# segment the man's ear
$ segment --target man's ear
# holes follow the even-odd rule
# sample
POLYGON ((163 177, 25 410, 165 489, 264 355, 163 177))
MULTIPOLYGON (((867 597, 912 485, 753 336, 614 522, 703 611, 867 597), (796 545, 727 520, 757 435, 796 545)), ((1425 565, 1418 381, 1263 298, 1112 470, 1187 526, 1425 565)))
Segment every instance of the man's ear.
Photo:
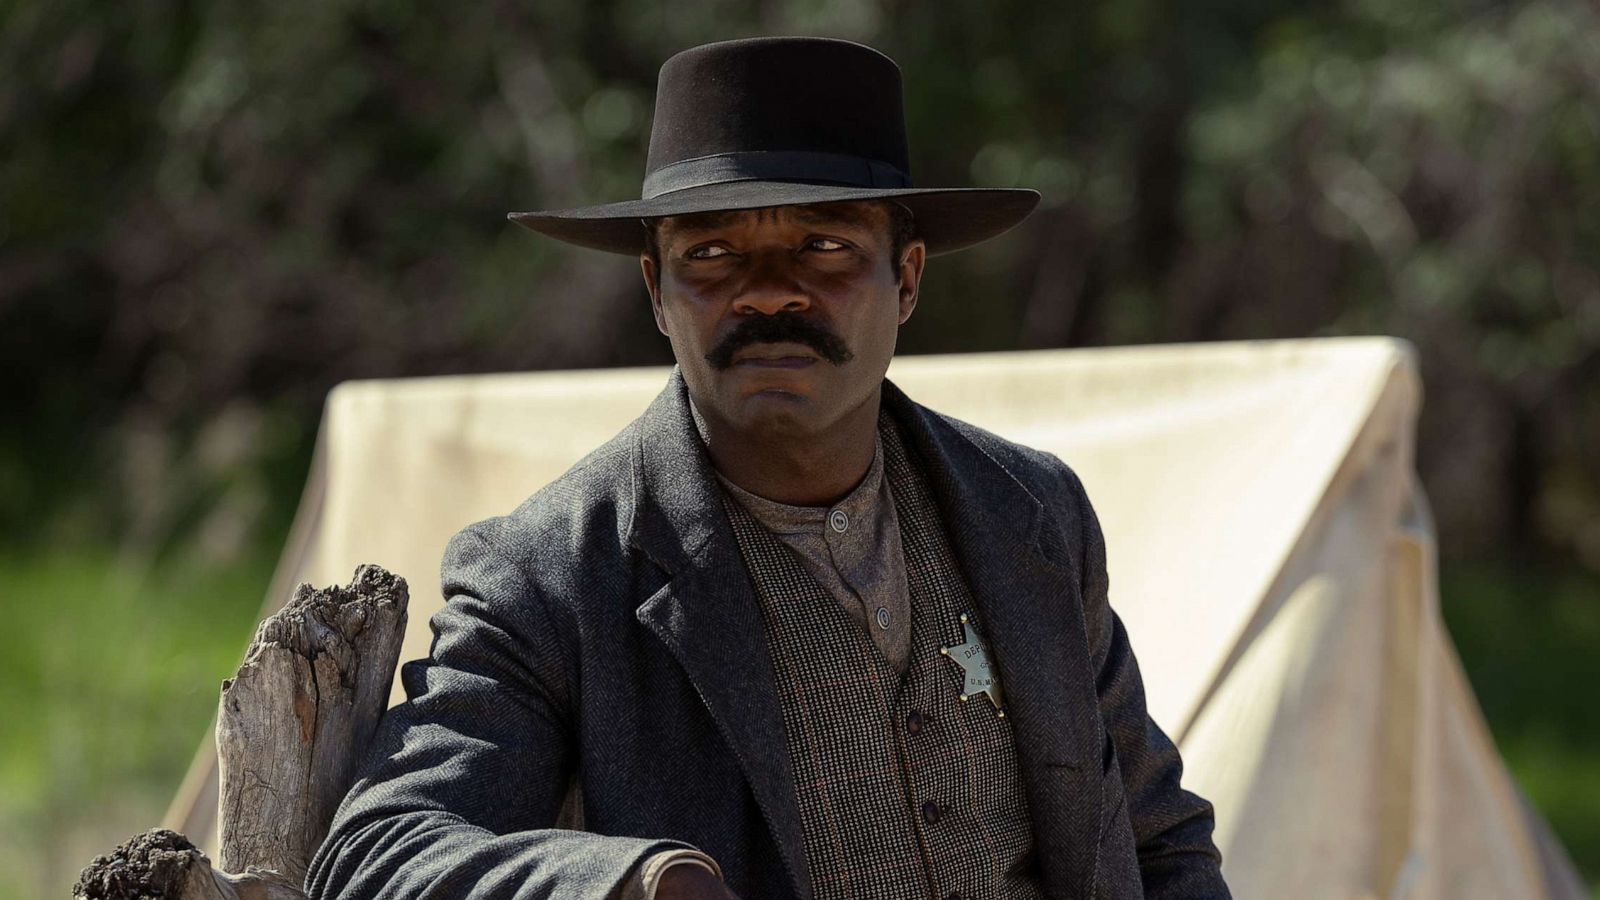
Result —
POLYGON ((664 335, 669 335, 662 308, 659 275, 654 262, 648 253, 641 253, 640 260, 641 268, 646 287, 649 292, 653 315, 659 331, 664 335))
POLYGON ((898 296, 899 315, 897 320, 903 325, 910 317, 916 305, 926 257, 925 241, 918 239, 914 239, 907 244, 897 265, 897 273, 899 281, 898 296))

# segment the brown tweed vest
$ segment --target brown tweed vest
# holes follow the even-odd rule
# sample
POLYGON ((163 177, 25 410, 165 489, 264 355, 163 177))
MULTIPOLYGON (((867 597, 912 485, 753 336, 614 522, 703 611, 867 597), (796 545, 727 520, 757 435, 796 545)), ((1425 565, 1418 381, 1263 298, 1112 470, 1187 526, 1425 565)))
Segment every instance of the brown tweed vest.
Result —
POLYGON ((1034 843, 1010 724, 983 695, 962 703, 963 671, 939 649, 964 643, 961 615, 967 612, 981 636, 984 622, 961 574, 933 497, 888 414, 880 420, 886 468, 899 519, 912 611, 912 655, 906 674, 899 677, 864 631, 807 573, 796 556, 726 493, 723 499, 759 600, 778 691, 804 835, 807 866, 816 899, 1042 898, 1032 854, 1034 843))

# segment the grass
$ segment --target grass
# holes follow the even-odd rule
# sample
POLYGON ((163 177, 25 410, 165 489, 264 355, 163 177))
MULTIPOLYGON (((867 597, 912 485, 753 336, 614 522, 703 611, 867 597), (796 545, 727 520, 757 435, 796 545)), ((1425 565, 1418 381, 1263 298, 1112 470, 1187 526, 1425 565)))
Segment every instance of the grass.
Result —
MULTIPOLYGON (((219 682, 236 668, 270 575, 270 554, 221 567, 171 561, 141 572, 120 567, 108 552, 80 551, 33 557, 0 556, 0 711, 0 900, 64 897, 82 865, 130 835, 157 824, 216 705, 219 682)), ((1600 899, 1600 720, 1592 694, 1600 680, 1600 575, 1567 570, 1531 570, 1502 565, 1446 562, 1441 573, 1445 616, 1500 748, 1517 780, 1554 828, 1600 899)))
POLYGON ((1441 591, 1445 619, 1497 743, 1517 781, 1562 840, 1596 898, 1600 898, 1600 706, 1594 694, 1600 686, 1600 574, 1572 569, 1542 569, 1495 563, 1446 563, 1442 566, 1441 591))
POLYGON ((78 552, 31 558, 0 557, 0 598, 4 598, 0 632, 0 708, 5 711, 0 741, 0 898, 66 897, 79 869, 123 839, 158 823, 214 711, 221 679, 231 674, 248 639, 271 571, 271 559, 259 558, 221 567, 171 563, 140 572, 118 566, 107 552, 78 552))

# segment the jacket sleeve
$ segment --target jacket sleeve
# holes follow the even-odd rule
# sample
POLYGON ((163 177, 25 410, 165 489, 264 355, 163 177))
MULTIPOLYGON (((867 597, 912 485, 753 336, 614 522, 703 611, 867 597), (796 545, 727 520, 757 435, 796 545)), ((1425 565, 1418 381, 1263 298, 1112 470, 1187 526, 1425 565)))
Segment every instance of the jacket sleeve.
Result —
POLYGON ((1142 679, 1125 628, 1109 604, 1106 552, 1102 530, 1080 480, 1067 468, 1082 527, 1082 595, 1102 718, 1121 772, 1145 895, 1149 900, 1190 900, 1231 897, 1220 871, 1221 855, 1212 840, 1214 818, 1212 804, 1181 787, 1182 761, 1175 745, 1147 713, 1142 679))
POLYGON ((429 622, 435 635, 428 658, 407 663, 401 671, 406 700, 385 713, 357 779, 335 815, 328 835, 310 864, 304 887, 310 898, 438 898, 609 898, 619 891, 638 863, 657 851, 686 846, 677 842, 601 835, 554 828, 572 770, 574 736, 571 645, 562 639, 562 626, 513 561, 498 553, 481 534, 484 522, 454 536, 442 563, 446 604, 429 622))

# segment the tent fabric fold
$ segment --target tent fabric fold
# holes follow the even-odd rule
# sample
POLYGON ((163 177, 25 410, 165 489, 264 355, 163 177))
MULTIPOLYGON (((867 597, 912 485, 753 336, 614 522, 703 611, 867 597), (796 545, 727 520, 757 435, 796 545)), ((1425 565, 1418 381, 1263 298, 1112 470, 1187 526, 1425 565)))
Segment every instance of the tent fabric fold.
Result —
MULTIPOLYGON (((1151 715, 1180 743, 1187 786, 1214 802, 1225 871, 1237 897, 1580 898, 1587 895, 1562 847, 1516 789, 1490 738, 1440 617, 1433 524, 1413 464, 1413 436, 1422 392, 1411 347, 1387 337, 1323 339, 897 358, 888 375, 915 400, 1066 460, 1086 485, 1106 535, 1112 604, 1123 618, 1142 667, 1151 715)), ((442 549, 455 530, 510 509, 637 416, 665 382, 664 368, 365 381, 341 385, 329 396, 314 464, 264 612, 275 609, 296 582, 344 583, 357 564, 373 562, 406 577, 413 590, 403 661, 427 655, 442 549)), ((207 735, 166 823, 215 848, 215 755, 207 735)))

